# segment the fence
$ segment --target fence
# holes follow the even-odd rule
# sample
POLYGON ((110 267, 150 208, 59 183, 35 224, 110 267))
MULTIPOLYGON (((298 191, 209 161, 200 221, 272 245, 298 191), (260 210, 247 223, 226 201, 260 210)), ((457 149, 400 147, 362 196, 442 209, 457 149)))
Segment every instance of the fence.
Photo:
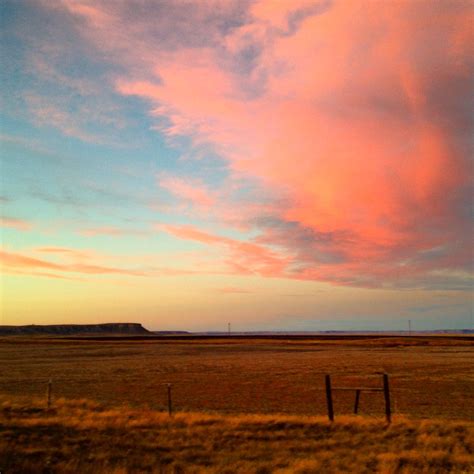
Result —
POLYGON ((369 387, 332 387, 331 382, 331 375, 325 375, 325 383, 328 417, 331 422, 335 420, 332 391, 334 390, 345 391, 355 391, 354 414, 358 413, 361 392, 383 392, 385 405, 385 414, 387 422, 391 423, 391 407, 390 396, 389 379, 388 374, 383 374, 382 377, 383 388, 369 387))
MULTIPOLYGON (((382 387, 332 387, 331 381, 331 377, 329 374, 325 375, 325 388, 327 408, 327 414, 330 422, 335 422, 335 416, 333 400, 333 391, 354 391, 355 395, 354 408, 353 413, 358 415, 360 400, 360 396, 362 392, 380 392, 384 394, 385 410, 385 415, 387 423, 391 423, 391 418, 392 414, 391 405, 389 379, 388 374, 384 373, 382 376, 382 387)), ((169 416, 173 415, 172 383, 165 383, 167 398, 167 408, 169 416)), ((52 402, 52 391, 53 383, 52 379, 48 379, 46 396, 48 409, 51 408, 52 402)))

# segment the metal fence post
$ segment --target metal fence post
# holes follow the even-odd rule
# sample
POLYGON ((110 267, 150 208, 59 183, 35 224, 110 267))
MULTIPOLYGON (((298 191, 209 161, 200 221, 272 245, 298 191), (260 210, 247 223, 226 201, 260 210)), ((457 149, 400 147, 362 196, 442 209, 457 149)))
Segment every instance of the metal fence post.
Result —
POLYGON ((334 420, 334 414, 332 398, 331 383, 330 375, 325 375, 326 397, 327 403, 328 417, 331 422, 335 421, 334 420))
POLYGON ((360 389, 356 389, 355 401, 354 406, 354 414, 357 414, 358 412, 359 403, 361 390, 360 389))

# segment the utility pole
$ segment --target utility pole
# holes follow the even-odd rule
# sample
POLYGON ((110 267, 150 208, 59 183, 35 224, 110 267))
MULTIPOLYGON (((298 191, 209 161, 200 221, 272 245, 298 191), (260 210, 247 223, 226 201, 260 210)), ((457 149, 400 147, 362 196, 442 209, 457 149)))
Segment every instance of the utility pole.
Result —
POLYGON ((408 320, 408 333, 410 337, 411 335, 411 320, 408 320))
POLYGON ((228 322, 228 335, 232 334, 231 333, 231 324, 232 323, 228 322))

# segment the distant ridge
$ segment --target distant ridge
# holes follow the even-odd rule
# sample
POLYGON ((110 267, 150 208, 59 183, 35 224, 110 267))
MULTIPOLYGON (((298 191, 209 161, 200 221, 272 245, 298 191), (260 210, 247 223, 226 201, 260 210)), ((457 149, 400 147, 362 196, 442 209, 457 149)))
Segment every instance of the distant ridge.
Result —
POLYGON ((67 336, 72 335, 141 335, 153 334, 138 323, 105 323, 103 324, 76 324, 46 325, 4 326, 0 325, 0 336, 27 335, 63 335, 67 336))

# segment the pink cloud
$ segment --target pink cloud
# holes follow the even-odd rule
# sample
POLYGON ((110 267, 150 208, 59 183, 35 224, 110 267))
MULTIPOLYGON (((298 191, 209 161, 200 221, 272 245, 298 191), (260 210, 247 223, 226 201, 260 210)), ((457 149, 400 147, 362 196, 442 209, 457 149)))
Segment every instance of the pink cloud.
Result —
POLYGON ((244 274, 258 274, 264 276, 275 276, 282 275, 286 267, 290 262, 287 256, 279 254, 264 246, 251 242, 247 242, 208 233, 191 226, 162 225, 157 228, 163 230, 181 239, 196 241, 207 245, 216 246, 226 251, 224 255, 223 261, 228 268, 235 273, 244 274))
POLYGON ((212 192, 201 183, 196 180, 185 179, 169 176, 158 176, 158 183, 160 187, 165 189, 177 198, 194 206, 205 208, 209 208, 215 204, 215 198, 212 192))
POLYGON ((92 2, 77 0, 62 0, 62 2, 71 13, 79 16, 83 18, 90 23, 95 27, 102 27, 108 24, 112 20, 111 16, 98 6, 96 2, 92 2))
MULTIPOLYGON (((130 71, 115 80, 119 94, 137 96, 147 101, 151 116, 156 119, 156 128, 170 136, 187 135, 197 144, 209 143, 226 161, 232 176, 252 178, 273 195, 285 196, 270 213, 256 216, 253 224, 260 233, 259 241, 242 242, 209 234, 192 227, 166 226, 166 230, 175 236, 219 247, 230 257, 226 263, 237 271, 329 281, 339 284, 375 286, 383 282, 413 285, 445 274, 446 281, 468 272, 465 260, 469 255, 471 224, 466 216, 470 201, 472 116, 465 101, 471 95, 470 74, 472 63, 469 47, 473 40, 469 2, 387 2, 334 2, 330 6, 305 2, 278 3, 255 1, 233 28, 209 29, 208 38, 196 36, 211 15, 207 6, 198 4, 191 14, 193 27, 182 31, 180 39, 173 36, 174 12, 163 30, 175 43, 160 45, 149 32, 148 18, 129 17, 126 9, 103 2, 99 5, 114 21, 88 23, 99 48, 102 42, 113 49, 113 42, 103 40, 117 37, 116 57, 130 71), (122 48, 127 40, 134 48, 122 48)), ((169 192, 200 205, 211 205, 209 195, 185 181, 165 182, 169 192)), ((76 15, 91 16, 76 6, 76 15)))
POLYGON ((159 230, 163 230, 179 238, 196 241, 201 243, 208 244, 227 244, 233 241, 225 237, 217 236, 208 233, 200 230, 192 226, 159 225, 157 227, 159 230))

